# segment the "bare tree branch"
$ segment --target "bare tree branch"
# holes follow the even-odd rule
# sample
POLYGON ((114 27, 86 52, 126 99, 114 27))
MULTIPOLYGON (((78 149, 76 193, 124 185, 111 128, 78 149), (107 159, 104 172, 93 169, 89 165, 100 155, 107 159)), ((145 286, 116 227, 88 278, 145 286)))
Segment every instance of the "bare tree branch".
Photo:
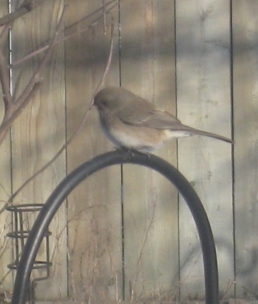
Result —
POLYGON ((23 103, 20 104, 19 107, 15 107, 14 109, 14 105, 11 109, 11 111, 8 111, 7 114, 12 113, 9 117, 6 115, 1 125, 0 130, 0 146, 4 138, 1 136, 3 132, 8 131, 15 119, 19 116, 22 111, 27 105, 34 97, 41 83, 40 81, 37 82, 35 82, 31 90, 26 97, 26 98, 23 103))
MULTIPOLYGON (((87 31, 100 21, 103 17, 104 16, 100 15, 93 20, 90 25, 87 26, 87 27, 74 30, 74 32, 56 40, 55 43, 56 44, 63 42, 75 36, 87 31)), ((49 48, 49 43, 41 48, 35 51, 34 51, 20 59, 16 60, 11 66, 11 67, 15 67, 25 62, 35 56, 43 52, 49 48)), ((65 29, 65 31, 71 31, 71 30, 76 28, 81 22, 86 20, 102 10, 102 7, 91 13, 77 22, 65 29)), ((108 10, 106 7, 106 13, 106 14, 110 12, 113 8, 117 6, 118 4, 116 0, 113 0, 105 4, 105 7, 109 6, 108 10)))
MULTIPOLYGON (((66 27, 65 31, 72 30, 73 30, 84 21, 89 20, 89 18, 94 16, 95 15, 99 13, 101 13, 98 19, 99 19, 103 18, 102 11, 103 13, 103 8, 101 5, 101 7, 92 12, 84 17, 78 21, 74 23, 67 27, 66 27)), ((114 7, 118 5, 118 0, 112 0, 106 3, 105 2, 106 12, 110 12, 114 7)), ((93 23, 94 21, 90 22, 93 23)), ((120 0, 122 1, 124 0, 120 0)))
MULTIPOLYGON (((44 57, 25 88, 21 94, 14 103, 12 101, 12 106, 7 108, 3 121, 0 127, 0 133, 6 133, 6 130, 9 129, 14 120, 15 120, 34 95, 39 86, 40 82, 40 74, 44 68, 52 53, 54 46, 56 40, 60 32, 61 27, 63 23, 64 16, 67 6, 65 6, 57 26, 55 34, 51 40, 49 47, 44 57)), ((8 71, 4 70, 4 62, 1 66, 2 61, 1 54, 0 52, 0 81, 5 81, 2 84, 4 90, 7 90, 6 77, 6 72, 8 76, 8 71)), ((0 135, 0 139, 2 138, 0 135)), ((8 99, 7 104, 8 106, 8 99)), ((0 143, 1 145, 1 140, 0 143)))
POLYGON ((107 74, 111 64, 113 51, 114 45, 114 21, 112 17, 111 30, 111 38, 110 47, 109 56, 107 62, 106 67, 99 83, 95 90, 93 97, 91 101, 90 107, 92 107, 94 100, 94 98, 96 94, 99 90, 101 86, 102 86, 107 74))
POLYGON ((106 76, 111 64, 113 51, 114 43, 114 25, 113 20, 112 18, 111 31, 111 39, 110 43, 109 54, 106 66, 102 76, 93 94, 92 99, 83 119, 79 126, 76 130, 67 141, 60 149, 52 159, 47 163, 38 171, 32 176, 28 179, 14 192, 5 205, 0 211, 0 215, 5 208, 8 204, 12 203, 13 200, 22 189, 37 176, 41 173, 55 161, 64 150, 72 141, 76 135, 80 132, 88 117, 89 111, 91 110, 94 99, 94 97, 98 91, 101 86, 102 86, 106 76))
MULTIPOLYGON (((48 51, 47 52, 22 93, 14 103, 12 100, 12 96, 10 95, 6 98, 5 103, 8 107, 8 109, 0 128, 0 144, 1 144, 14 120, 18 117, 21 112, 35 95, 38 89, 41 84, 40 79, 40 75, 51 55, 53 49, 56 44, 91 28, 94 24, 100 20, 102 16, 97 17, 87 28, 81 29, 61 39, 58 37, 60 33, 66 8, 68 7, 65 6, 57 26, 55 34, 48 45, 43 49, 48 51)), ((51 160, 43 167, 20 186, 13 194, 5 205, 0 211, 0 215, 8 204, 10 204, 20 191, 31 181, 42 172, 51 164, 55 161, 64 150, 72 141, 77 134, 81 131, 82 127, 86 121, 94 100, 95 95, 104 82, 112 60, 114 41, 114 21, 111 15, 111 39, 108 60, 104 71, 99 83, 93 95, 89 106, 81 123, 77 129, 51 160)), ((4 59, 2 51, 0 49, 0 79, 2 86, 4 92, 9 92, 9 88, 8 84, 9 80, 6 75, 9 76, 7 64, 4 59)), ((0 44, 8 32, 9 25, 6 25, 0 36, 0 44)), ((114 4, 106 11, 106 13, 112 10, 117 5, 117 1, 110 1, 104 5, 114 4)), ((44 50, 41 49, 32 53, 31 57, 44 50)), ((85 21, 85 18, 81 19, 85 21)), ((92 16, 93 14, 87 15, 92 16)), ((98 11, 102 9, 101 7, 98 11)))
POLYGON ((9 24, 8 24, 4 26, 0 35, 0 80, 2 88, 3 99, 5 108, 5 116, 12 101, 12 97, 10 91, 10 84, 9 73, 8 64, 4 56, 3 51, 5 44, 6 41, 8 37, 9 29, 9 24))
POLYGON ((9 30, 11 23, 9 23, 5 25, 2 29, 2 31, 0 35, 0 48, 3 49, 4 45, 5 44, 8 37, 9 31, 9 30))
POLYGON ((14 11, 14 12, 7 15, 1 18, 0 19, 0 26, 2 26, 9 23, 14 21, 18 18, 22 16, 36 8, 38 6, 42 4, 45 0, 24 0, 24 2, 20 5, 21 6, 14 11))
POLYGON ((9 107, 10 107, 12 101, 12 97, 10 93, 10 85, 9 74, 8 65, 4 56, 4 55, 1 48, 0 51, 0 80, 2 88, 4 104, 5 106, 5 113, 7 112, 9 107))
POLYGON ((58 24, 54 35, 50 42, 49 47, 44 57, 36 70, 33 75, 31 79, 22 93, 14 103, 19 105, 24 102, 29 93, 32 89, 35 83, 39 81, 40 74, 44 68, 52 53, 54 46, 59 34, 60 34, 61 27, 63 24, 64 15, 68 6, 64 6, 63 11, 58 24))
POLYGON ((0 145, 1 145, 8 133, 8 130, 10 129, 6 128, 5 130, 0 133, 0 145))
POLYGON ((107 28, 107 23, 106 16, 107 18, 106 13, 107 15, 106 8, 106 0, 102 0, 102 5, 103 11, 102 9, 103 19, 103 27, 104 33, 106 36, 107 28))

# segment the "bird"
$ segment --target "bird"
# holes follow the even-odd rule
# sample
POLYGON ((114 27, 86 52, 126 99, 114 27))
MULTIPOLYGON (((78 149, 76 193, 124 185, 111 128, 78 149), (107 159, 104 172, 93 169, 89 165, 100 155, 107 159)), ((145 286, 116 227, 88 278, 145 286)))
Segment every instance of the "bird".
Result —
POLYGON ((173 115, 166 111, 157 108, 149 101, 141 97, 122 87, 117 87, 109 86, 98 91, 94 98, 93 105, 97 108, 102 129, 107 138, 118 148, 124 148, 146 152, 151 152, 157 149, 166 142, 174 138, 178 138, 187 136, 198 135, 210 137, 233 144, 234 143, 231 139, 212 133, 196 129, 185 125, 173 115))

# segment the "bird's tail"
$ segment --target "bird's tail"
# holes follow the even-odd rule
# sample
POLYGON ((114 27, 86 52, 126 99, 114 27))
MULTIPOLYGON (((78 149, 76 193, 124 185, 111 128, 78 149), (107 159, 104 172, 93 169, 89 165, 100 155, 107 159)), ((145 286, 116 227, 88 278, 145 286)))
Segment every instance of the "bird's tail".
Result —
POLYGON ((195 134, 198 135, 209 137, 210 137, 227 142, 233 144, 234 144, 234 141, 231 139, 223 136, 208 132, 200 130, 185 126, 184 125, 181 131, 188 132, 190 136, 195 134))

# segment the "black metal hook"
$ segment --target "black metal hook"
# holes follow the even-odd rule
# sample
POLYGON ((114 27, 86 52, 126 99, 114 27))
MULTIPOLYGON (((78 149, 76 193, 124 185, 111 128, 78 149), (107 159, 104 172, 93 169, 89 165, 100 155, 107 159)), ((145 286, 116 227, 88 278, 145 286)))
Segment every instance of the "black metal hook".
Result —
POLYGON ((86 162, 69 174, 57 187, 50 196, 38 216, 33 226, 24 248, 17 271, 11 304, 24 304, 30 276, 33 264, 45 232, 46 232, 51 221, 61 204, 72 190, 81 182, 89 176, 99 170, 112 165, 129 163, 145 166, 153 169, 161 174, 173 183, 188 204, 195 221, 199 235, 203 254, 205 283, 206 301, 207 304, 219 304, 218 285, 218 272, 216 252, 212 231, 206 213, 198 196, 190 184, 180 172, 170 164, 162 159, 151 154, 146 154, 134 151, 119 150, 100 155, 91 160, 86 162))

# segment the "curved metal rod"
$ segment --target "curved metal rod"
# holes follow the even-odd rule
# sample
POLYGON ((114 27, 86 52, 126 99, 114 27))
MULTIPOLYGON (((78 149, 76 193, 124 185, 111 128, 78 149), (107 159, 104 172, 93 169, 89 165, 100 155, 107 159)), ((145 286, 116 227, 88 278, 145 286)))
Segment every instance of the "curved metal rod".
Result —
POLYGON ((190 184, 180 172, 170 164, 162 159, 151 154, 144 154, 139 152, 119 150, 100 155, 91 160, 86 162, 69 174, 57 187, 49 197, 39 214, 33 226, 24 248, 17 271, 11 304, 25 304, 26 292, 28 289, 29 280, 33 265, 35 259, 45 232, 46 232, 51 221, 61 204, 72 190, 81 182, 95 172, 104 168, 112 165, 129 163, 145 166, 154 169, 173 183, 186 201, 192 213, 198 230, 203 254, 206 298, 206 303, 211 304, 219 304, 218 293, 218 273, 216 253, 212 231, 206 213, 198 196, 190 184))

